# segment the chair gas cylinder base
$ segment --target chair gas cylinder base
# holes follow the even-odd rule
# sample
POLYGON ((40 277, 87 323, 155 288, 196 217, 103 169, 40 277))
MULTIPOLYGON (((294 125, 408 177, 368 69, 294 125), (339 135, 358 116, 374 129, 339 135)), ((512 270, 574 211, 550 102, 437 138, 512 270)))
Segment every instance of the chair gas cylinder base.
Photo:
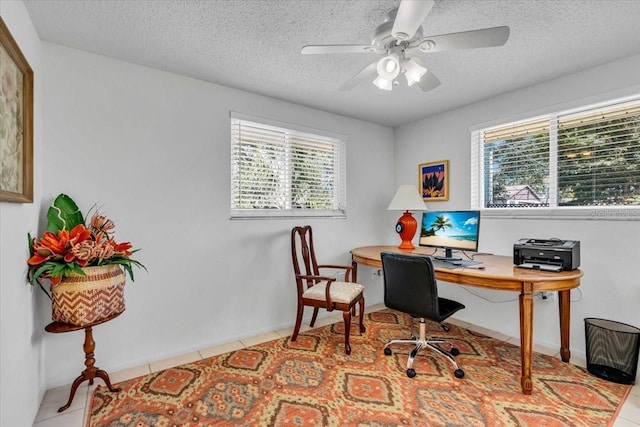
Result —
POLYGON ((384 348, 384 354, 389 357, 392 353, 390 346, 397 344, 410 344, 416 346, 411 352, 407 362, 407 375, 410 379, 416 376, 416 372, 413 368, 413 362, 419 351, 425 347, 435 351, 441 354, 449 360, 455 369, 453 374, 458 378, 463 378, 465 374, 463 369, 460 368, 453 356, 458 356, 459 350, 451 344, 450 352, 446 351, 439 346, 439 344, 447 343, 447 341, 438 339, 426 339, 426 323, 424 318, 420 318, 420 330, 418 339, 413 334, 411 339, 394 339, 387 342, 384 348))

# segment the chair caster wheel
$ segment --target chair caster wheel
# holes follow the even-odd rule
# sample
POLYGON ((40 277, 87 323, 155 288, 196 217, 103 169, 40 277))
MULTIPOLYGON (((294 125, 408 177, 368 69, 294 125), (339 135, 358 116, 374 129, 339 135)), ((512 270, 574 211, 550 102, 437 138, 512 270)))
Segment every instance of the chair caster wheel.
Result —
POLYGON ((390 356, 392 353, 391 349, 387 347, 387 348, 384 349, 384 353, 386 356, 390 356))
POLYGON ((450 353, 454 356, 458 356, 460 353, 459 349, 455 347, 452 347, 450 353))
POLYGON ((465 374, 463 370, 461 369, 456 369, 454 372, 455 377, 460 379, 464 377, 465 374))
MULTIPOLYGON (((406 372, 408 377, 411 378, 415 377, 416 375, 416 371, 412 368, 408 368, 406 372)), ((464 373, 463 374, 464 376, 464 373)))

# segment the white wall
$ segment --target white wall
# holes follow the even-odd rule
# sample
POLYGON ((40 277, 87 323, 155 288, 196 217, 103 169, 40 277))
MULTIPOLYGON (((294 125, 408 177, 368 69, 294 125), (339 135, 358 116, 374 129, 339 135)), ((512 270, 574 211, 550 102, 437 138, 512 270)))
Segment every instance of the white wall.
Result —
MULTIPOLYGON (((416 159, 422 162, 444 159, 450 160, 451 199, 447 202, 427 203, 429 209, 468 209, 470 205, 470 128, 482 123, 520 118, 532 113, 549 112, 640 92, 640 55, 514 92, 407 125, 395 130, 396 150, 395 172, 397 180, 413 179, 416 172, 416 159)), ((636 270, 639 260, 637 246, 640 233, 640 221, 572 220, 491 219, 485 217, 481 222, 480 251, 512 256, 513 242, 522 237, 547 238, 554 237, 581 241, 581 268, 585 274, 579 290, 572 293, 570 347, 573 354, 584 358, 585 349, 583 317, 600 317, 640 326, 640 280, 636 270)), ((468 307, 459 313, 459 318, 514 336, 518 336, 518 311, 517 294, 486 291, 448 284, 445 289, 446 295, 460 300, 468 307), (470 295, 469 290, 482 296, 470 295)), ((557 304, 536 299, 534 313, 534 342, 559 348, 559 340, 557 304)))
POLYGON ((44 364, 42 339, 45 320, 37 303, 40 296, 26 281, 26 261, 28 257, 27 232, 37 230, 40 205, 41 186, 42 108, 40 72, 41 52, 40 41, 22 2, 0 1, 0 15, 9 29, 34 72, 34 203, 14 203, 0 202, 0 426, 22 426, 31 425, 44 393, 44 364))
MULTIPOLYGON (((314 227, 318 256, 324 261, 350 264, 350 248, 380 242, 380 229, 386 225, 386 205, 395 191, 390 161, 393 151, 393 129, 122 62, 49 43, 43 43, 45 108, 44 131, 46 135, 43 191, 50 199, 62 191, 75 199, 84 213, 95 203, 116 222, 116 239, 131 241, 149 272, 136 271, 136 281, 126 285, 127 310, 121 317, 95 328, 97 366, 110 372, 290 325, 295 319, 296 298, 290 256, 290 229, 295 225, 310 223, 314 227), (255 220, 229 220, 230 110, 347 135, 347 219, 255 220)), ((79 374, 83 361, 81 332, 59 335, 46 334, 46 387, 70 383, 79 374)), ((366 303, 382 302, 379 295, 366 303)))

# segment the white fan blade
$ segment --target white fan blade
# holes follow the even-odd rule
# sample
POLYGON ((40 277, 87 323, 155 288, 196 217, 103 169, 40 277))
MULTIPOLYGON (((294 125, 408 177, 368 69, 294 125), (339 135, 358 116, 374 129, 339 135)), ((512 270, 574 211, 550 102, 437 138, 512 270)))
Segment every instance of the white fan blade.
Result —
POLYGON ((375 62, 371 63, 350 79, 340 86, 339 91, 347 91, 352 89, 356 86, 362 82, 366 80, 372 80, 377 73, 377 61, 373 61, 375 62))
POLYGON ((440 35, 424 38, 414 47, 407 49, 407 51, 413 51, 417 50, 427 53, 454 50, 501 46, 505 44, 509 38, 510 30, 508 26, 497 27, 440 35))
POLYGON ((301 53, 304 54, 336 54, 359 53, 377 53, 377 47, 370 45, 307 45, 302 48, 301 53))
POLYGON ((435 1, 433 0, 402 0, 398 9, 391 33, 393 37, 400 41, 411 39, 414 35, 434 5, 435 1))
POLYGON ((422 63, 419 58, 413 56, 413 59, 416 63, 424 68, 427 68, 427 71, 416 84, 425 92, 429 91, 438 87, 441 83, 437 77, 422 63))

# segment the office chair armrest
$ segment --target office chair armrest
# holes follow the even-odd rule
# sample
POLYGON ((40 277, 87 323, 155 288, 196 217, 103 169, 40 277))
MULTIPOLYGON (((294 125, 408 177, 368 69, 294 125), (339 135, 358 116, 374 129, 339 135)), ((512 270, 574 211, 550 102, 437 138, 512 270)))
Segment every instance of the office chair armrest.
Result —
POLYGON ((318 269, 322 268, 337 269, 341 269, 345 270, 345 279, 343 279, 347 282, 351 282, 350 278, 353 273, 354 267, 353 266, 341 265, 318 265, 318 269))

